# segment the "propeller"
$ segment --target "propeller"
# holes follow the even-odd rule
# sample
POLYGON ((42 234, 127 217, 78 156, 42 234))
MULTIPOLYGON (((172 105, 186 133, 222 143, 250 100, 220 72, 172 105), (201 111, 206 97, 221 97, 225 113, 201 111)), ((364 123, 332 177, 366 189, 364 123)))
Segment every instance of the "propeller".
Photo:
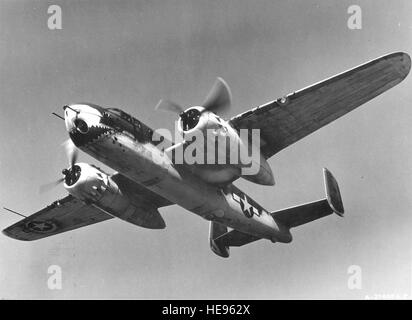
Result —
POLYGON ((158 103, 155 108, 155 110, 159 110, 168 111, 175 113, 180 114, 184 112, 184 109, 179 105, 169 100, 165 100, 161 99, 158 103))
POLYGON ((55 181, 45 184, 41 185, 39 188, 39 193, 42 194, 47 192, 51 190, 57 186, 65 180, 65 177, 63 177, 55 181))
POLYGON ((231 104, 231 92, 229 87, 227 83, 223 79, 219 77, 216 81, 205 100, 202 105, 206 110, 216 113, 225 111, 230 108, 231 104))
POLYGON ((66 152, 67 158, 68 156, 69 164, 70 168, 72 168, 76 162, 78 157, 78 150, 74 144, 71 139, 67 139, 62 145, 64 146, 66 152))
MULTIPOLYGON (((228 85, 222 78, 218 77, 215 82, 202 105, 204 109, 201 113, 203 113, 207 111, 217 113, 223 112, 230 108, 231 104, 231 93, 230 89, 228 85)), ((159 110, 163 110, 170 111, 176 113, 181 117, 186 113, 183 107, 169 100, 160 100, 154 109, 159 110)))
POLYGON ((78 174, 78 169, 74 167, 78 157, 78 150, 71 140, 69 139, 62 144, 64 146, 69 162, 69 169, 63 169, 62 171, 63 177, 57 180, 40 186, 39 191, 40 194, 47 192, 51 190, 58 185, 66 180, 67 181, 76 181, 76 174, 78 174))

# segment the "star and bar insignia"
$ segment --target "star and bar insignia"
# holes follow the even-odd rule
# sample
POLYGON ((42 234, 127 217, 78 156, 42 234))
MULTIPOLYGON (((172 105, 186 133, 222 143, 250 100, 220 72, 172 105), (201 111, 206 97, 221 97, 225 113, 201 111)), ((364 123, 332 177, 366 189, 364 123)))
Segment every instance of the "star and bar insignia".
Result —
POLYGON ((249 200, 245 194, 239 195, 235 193, 232 193, 232 197, 236 202, 240 204, 241 209, 247 218, 252 218, 254 214, 258 216, 262 215, 261 214, 260 210, 256 208, 252 205, 250 204, 249 200))
POLYGON ((26 224, 27 228, 28 228, 33 231, 38 232, 50 232, 54 231, 57 227, 53 222, 49 221, 32 221, 26 224))

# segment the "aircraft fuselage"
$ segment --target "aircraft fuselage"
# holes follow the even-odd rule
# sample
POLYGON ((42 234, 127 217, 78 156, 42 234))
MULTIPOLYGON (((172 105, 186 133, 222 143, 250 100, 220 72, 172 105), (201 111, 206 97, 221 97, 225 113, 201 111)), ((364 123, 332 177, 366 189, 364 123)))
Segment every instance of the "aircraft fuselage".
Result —
POLYGON ((170 157, 157 147, 153 139, 153 130, 134 118, 118 109, 106 109, 92 104, 78 104, 65 108, 65 116, 66 126, 72 140, 77 147, 108 166, 165 198, 202 217, 207 220, 215 221, 245 233, 276 242, 290 242, 292 238, 288 228, 276 222, 266 210, 252 199, 232 184, 223 188, 207 183, 192 173, 187 165, 175 165, 170 157))

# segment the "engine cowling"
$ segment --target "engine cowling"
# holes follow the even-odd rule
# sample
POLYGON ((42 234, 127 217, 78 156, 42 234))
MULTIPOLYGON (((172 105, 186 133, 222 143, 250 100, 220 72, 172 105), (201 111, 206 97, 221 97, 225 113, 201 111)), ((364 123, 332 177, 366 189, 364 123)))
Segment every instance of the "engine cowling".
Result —
POLYGON ((198 106, 194 106, 189 108, 180 114, 178 125, 178 130, 183 137, 192 135, 196 131, 206 133, 208 129, 215 130, 219 130, 228 126, 226 122, 217 115, 211 112, 206 111, 203 107, 198 106))
POLYGON ((224 184, 235 180, 241 176, 248 180, 259 184, 268 185, 274 185, 274 180, 272 170, 264 158, 261 154, 259 146, 249 139, 247 134, 242 140, 238 133, 229 123, 213 113, 205 110, 203 107, 196 106, 188 109, 181 113, 177 128, 186 143, 186 148, 192 149, 199 153, 196 158, 200 160, 200 164, 194 172, 207 182, 215 184, 224 184), (203 137, 203 145, 198 145, 189 147, 200 133, 203 137), (246 168, 256 168, 256 170, 247 171, 246 168), (247 173, 253 171, 253 175, 247 173))
POLYGON ((113 181, 110 176, 95 166, 84 163, 77 163, 69 170, 73 170, 72 174, 66 176, 64 183, 65 189, 73 196, 87 203, 95 206, 107 213, 113 216, 142 227, 154 229, 160 229, 166 226, 160 214, 151 216, 143 215, 141 210, 127 192, 126 190, 113 181))

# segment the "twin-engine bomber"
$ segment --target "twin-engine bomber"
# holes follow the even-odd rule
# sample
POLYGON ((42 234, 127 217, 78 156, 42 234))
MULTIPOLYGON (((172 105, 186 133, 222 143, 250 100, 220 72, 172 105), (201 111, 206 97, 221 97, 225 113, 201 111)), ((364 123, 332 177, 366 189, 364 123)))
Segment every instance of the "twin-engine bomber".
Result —
POLYGON ((77 103, 64 106, 64 121, 70 138, 67 143, 70 165, 63 172, 62 182, 69 195, 60 200, 6 228, 3 233, 11 238, 28 241, 40 239, 110 219, 117 218, 144 228, 164 229, 166 225, 158 209, 176 204, 210 222, 209 241, 211 250, 220 257, 229 257, 230 247, 238 247, 262 239, 284 243, 292 242, 291 229, 334 213, 343 217, 344 209, 337 182, 329 170, 323 169, 325 196, 320 200, 273 212, 266 210, 232 183, 241 177, 253 183, 270 186, 275 184, 274 175, 267 160, 282 150, 400 83, 409 74, 411 63, 409 54, 398 52, 389 54, 305 88, 225 120, 218 115, 231 107, 231 95, 229 86, 219 77, 201 106, 193 106, 186 109, 168 100, 161 100, 155 109, 174 111, 179 115, 178 126, 183 141, 175 142, 153 130, 132 116, 117 108, 106 108, 90 103, 77 103), (256 170, 251 174, 246 165, 240 161, 192 163, 185 156, 181 162, 176 161, 178 153, 190 150, 204 153, 199 156, 204 159, 210 156, 208 148, 193 148, 195 142, 187 138, 192 134, 206 136, 210 130, 222 139, 230 141, 234 145, 218 144, 214 152, 229 160, 229 153, 236 149, 241 153, 257 149, 257 154, 248 165, 256 165, 256 170), (115 174, 108 174, 94 165, 77 162, 78 148, 114 170, 115 174), (244 130, 258 130, 260 139, 257 145, 249 134, 245 137, 240 134, 244 130))

